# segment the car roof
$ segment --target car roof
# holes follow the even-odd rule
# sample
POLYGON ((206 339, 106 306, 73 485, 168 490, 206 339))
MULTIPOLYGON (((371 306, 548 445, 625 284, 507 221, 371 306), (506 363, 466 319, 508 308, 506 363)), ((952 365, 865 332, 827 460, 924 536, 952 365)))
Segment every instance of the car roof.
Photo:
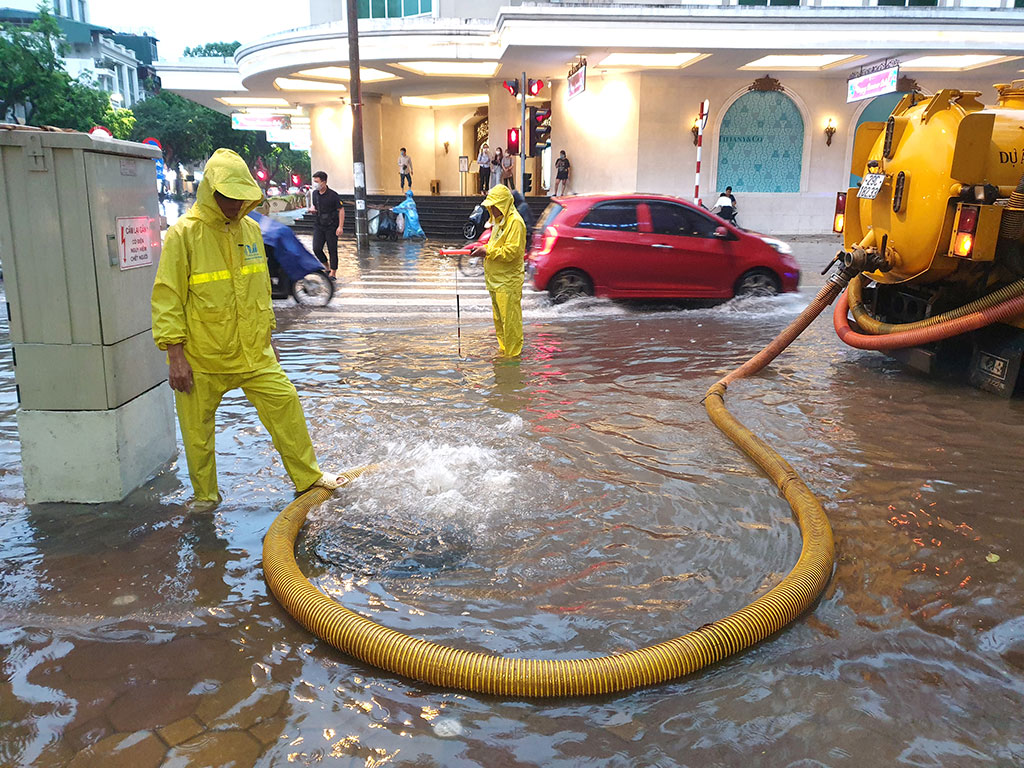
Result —
POLYGON ((695 207, 694 203, 675 196, 659 193, 634 192, 630 193, 591 193, 580 195, 558 196, 550 199, 564 206, 588 205, 598 202, 621 200, 652 200, 673 202, 695 207))

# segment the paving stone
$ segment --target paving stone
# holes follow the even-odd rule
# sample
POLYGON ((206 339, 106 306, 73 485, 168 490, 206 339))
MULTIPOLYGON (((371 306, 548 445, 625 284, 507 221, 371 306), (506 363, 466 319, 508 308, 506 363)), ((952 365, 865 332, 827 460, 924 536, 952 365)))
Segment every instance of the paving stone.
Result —
POLYGON ((238 663, 236 648, 230 643, 222 639, 201 638, 182 636, 162 645, 153 648, 145 663, 150 677, 154 679, 186 679, 193 681, 204 678, 212 668, 221 676, 234 664, 238 663))
POLYGON ((146 731, 141 731, 134 733, 118 733, 104 739, 93 746, 79 752, 69 762, 67 768, 158 768, 167 754, 167 747, 154 733, 146 731))
POLYGON ((166 768, 247 768, 254 765, 264 749, 251 735, 243 731, 227 730, 225 731, 208 731, 171 749, 167 754, 166 768))
POLYGON ((190 716, 157 730, 159 736, 172 747, 197 736, 205 730, 204 726, 195 718, 190 716))
POLYGON ((97 717, 85 722, 81 725, 73 725, 65 729, 65 735, 64 739, 76 752, 94 745, 103 739, 113 734, 115 730, 105 717, 97 717))
POLYGON ((150 730, 169 725, 192 714, 201 700, 197 696, 189 696, 190 685, 187 681, 150 681, 136 683, 116 699, 107 710, 107 714, 114 728, 122 732, 132 732, 140 730, 150 730))
POLYGON ((201 722, 209 725, 225 714, 252 694, 255 689, 250 676, 235 678, 224 683, 216 690, 204 694, 195 710, 195 714, 201 722))
POLYGON ((247 731, 265 748, 269 747, 279 741, 284 733, 288 723, 286 717, 279 716, 267 719, 250 727, 247 731))
POLYGON ((211 725, 215 727, 230 727, 242 729, 248 729, 255 725, 276 715, 288 699, 288 693, 283 690, 269 692, 261 688, 253 692, 249 697, 215 720, 211 725))

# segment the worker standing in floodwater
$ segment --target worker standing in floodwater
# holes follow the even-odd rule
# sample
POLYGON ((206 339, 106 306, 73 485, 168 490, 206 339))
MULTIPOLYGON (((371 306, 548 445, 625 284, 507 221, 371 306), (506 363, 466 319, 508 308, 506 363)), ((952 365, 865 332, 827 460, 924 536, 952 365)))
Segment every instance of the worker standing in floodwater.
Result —
POLYGON ((496 185, 490 189, 482 204, 488 210, 492 224, 492 234, 487 244, 473 249, 472 256, 484 258, 485 283, 491 297, 495 330, 500 352, 504 356, 512 358, 520 356, 523 344, 523 332, 521 302, 525 271, 526 226, 515 205, 512 193, 505 185, 496 185))
POLYGON ((173 390, 196 505, 206 507, 220 502, 215 455, 215 413, 225 392, 241 387, 267 429, 297 492, 317 485, 332 489, 339 487, 338 477, 320 472, 297 392, 283 371, 271 334, 276 325, 271 300, 271 287, 260 227, 246 216, 262 202, 263 194, 242 158, 230 149, 218 149, 207 163, 194 205, 167 233, 152 292, 153 337, 158 347, 168 353, 169 383, 173 390))

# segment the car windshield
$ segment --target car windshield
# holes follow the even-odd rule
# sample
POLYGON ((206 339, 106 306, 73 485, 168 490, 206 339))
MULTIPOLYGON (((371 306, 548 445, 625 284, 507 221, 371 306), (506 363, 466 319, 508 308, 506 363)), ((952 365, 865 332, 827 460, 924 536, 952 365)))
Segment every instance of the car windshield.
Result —
POLYGON ((620 201, 616 202, 599 203, 590 211, 586 215, 578 226, 582 227, 614 231, 637 231, 638 227, 637 207, 634 201, 620 201))
POLYGON ((548 225, 552 224, 555 219, 564 209, 564 206, 552 201, 544 210, 536 226, 536 231, 542 232, 548 225))
POLYGON ((715 222, 696 211, 675 203, 660 201, 649 201, 648 205, 650 210, 653 233, 672 236, 707 237, 713 237, 716 227, 715 222))

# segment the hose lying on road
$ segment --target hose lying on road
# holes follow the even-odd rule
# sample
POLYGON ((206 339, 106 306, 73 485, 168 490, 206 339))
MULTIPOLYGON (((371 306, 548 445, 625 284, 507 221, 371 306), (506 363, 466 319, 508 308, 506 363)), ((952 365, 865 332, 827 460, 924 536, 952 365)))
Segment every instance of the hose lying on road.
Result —
POLYGON ((963 334, 1024 313, 1024 279, 1003 287, 984 297, 954 310, 912 323, 896 325, 884 323, 871 316, 862 302, 863 278, 859 276, 851 280, 847 290, 836 303, 833 314, 833 323, 838 336, 845 343, 856 348, 868 350, 887 350, 921 345, 963 334), (851 327, 847 313, 852 313, 856 326, 868 333, 859 333, 851 327))
MULTIPOLYGON (((434 685, 511 697, 564 697, 606 693, 646 686, 682 677, 765 639, 801 615, 819 596, 831 576, 834 559, 832 531, 822 507, 793 469, 777 454, 730 415, 722 399, 729 383, 759 371, 792 342, 843 288, 831 279, 809 307, 765 350, 712 386, 705 398, 706 409, 713 422, 770 475, 793 510, 803 538, 801 554, 793 569, 771 590, 739 611, 680 637, 645 648, 595 658, 563 660, 511 658, 453 648, 415 638, 380 625, 344 607, 314 587, 301 572, 294 557, 295 541, 308 512, 328 499, 331 491, 316 487, 288 505, 272 525, 264 541, 263 564, 267 584, 286 610, 311 632, 344 653, 379 668, 434 685)), ((370 469, 365 466, 345 474, 350 480, 370 469)))

